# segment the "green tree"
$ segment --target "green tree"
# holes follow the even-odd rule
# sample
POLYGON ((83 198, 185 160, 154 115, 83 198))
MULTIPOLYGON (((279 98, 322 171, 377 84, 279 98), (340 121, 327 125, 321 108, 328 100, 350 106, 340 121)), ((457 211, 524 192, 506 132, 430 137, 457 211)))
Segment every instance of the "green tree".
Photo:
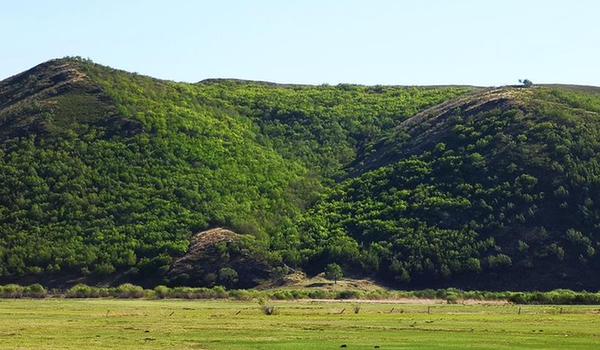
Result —
POLYGON ((339 265, 335 263, 331 263, 326 266, 325 273, 325 277, 331 280, 334 280, 334 283, 337 284, 337 280, 342 278, 343 277, 343 273, 342 269, 339 265))
POLYGON ((519 82, 524 85, 523 86, 527 88, 532 86, 533 85, 532 81, 531 81, 528 79, 519 79, 519 82))
POLYGON ((227 267, 220 269, 218 274, 219 280, 221 284, 227 287, 232 287, 236 285, 238 281, 239 280, 237 271, 231 268, 227 267))

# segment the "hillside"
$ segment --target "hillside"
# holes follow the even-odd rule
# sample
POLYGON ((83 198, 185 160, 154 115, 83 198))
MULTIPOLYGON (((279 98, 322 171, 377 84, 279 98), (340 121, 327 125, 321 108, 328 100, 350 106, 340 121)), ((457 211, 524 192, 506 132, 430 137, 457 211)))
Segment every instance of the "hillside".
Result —
POLYGON ((542 289, 557 288, 596 289, 600 286, 598 250, 599 246, 600 210, 600 93, 591 89, 574 89, 570 87, 537 87, 492 89, 455 99, 426 110, 400 124, 393 132, 374 143, 351 166, 351 177, 340 183, 306 214, 302 228, 305 247, 321 247, 309 259, 308 267, 326 261, 344 261, 348 269, 377 275, 397 286, 429 287, 436 286, 495 289, 542 289))
POLYGON ((418 111, 469 92, 471 88, 431 88, 332 86, 274 86, 249 82, 215 81, 187 84, 158 80, 101 66, 82 59, 67 58, 44 63, 25 72, 0 82, 0 282, 38 281, 57 286, 83 281, 90 283, 111 283, 128 280, 151 285, 160 282, 201 285, 206 282, 166 276, 175 259, 186 254, 194 233, 214 227, 226 227, 244 235, 243 245, 221 246, 219 263, 228 268, 229 255, 239 254, 241 249, 276 267, 284 261, 294 266, 304 262, 297 248, 302 236, 295 223, 325 190, 347 175, 347 166, 354 161, 366 146, 418 111))
POLYGON ((369 277, 396 288, 449 287, 497 289, 599 289, 600 171, 600 93, 598 88, 554 85, 529 88, 418 87, 341 85, 335 86, 286 85, 216 78, 194 84, 165 81, 121 71, 74 57, 50 61, 0 82, 0 282, 39 282, 56 287, 75 283, 114 284, 128 281, 150 286, 162 283, 174 285, 250 287, 271 275, 276 280, 293 268, 316 276, 331 262, 341 265, 347 275, 358 278, 369 277))

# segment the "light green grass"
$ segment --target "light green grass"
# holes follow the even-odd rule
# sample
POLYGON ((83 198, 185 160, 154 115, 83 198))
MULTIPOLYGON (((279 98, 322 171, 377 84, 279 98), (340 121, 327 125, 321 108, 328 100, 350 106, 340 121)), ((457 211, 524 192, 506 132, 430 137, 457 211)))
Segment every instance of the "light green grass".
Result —
POLYGON ((348 349, 372 349, 377 345, 384 349, 594 349, 600 348, 600 307, 564 306, 561 315, 559 306, 522 306, 520 315, 517 306, 490 306, 434 305, 428 315, 426 305, 363 304, 359 313, 354 315, 352 303, 332 303, 301 301, 275 303, 280 314, 269 316, 263 315, 256 302, 220 301, 188 301, 114 300, 106 299, 84 300, 48 299, 44 300, 0 300, 0 349, 338 349, 344 343, 348 349))

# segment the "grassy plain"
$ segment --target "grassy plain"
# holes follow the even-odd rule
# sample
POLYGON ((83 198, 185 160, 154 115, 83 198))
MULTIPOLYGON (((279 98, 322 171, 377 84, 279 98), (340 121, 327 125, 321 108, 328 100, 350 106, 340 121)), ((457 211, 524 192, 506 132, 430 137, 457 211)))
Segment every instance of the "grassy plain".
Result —
POLYGON ((264 315, 256 302, 230 301, 134 300, 93 299, 83 300, 61 299, 29 300, 0 300, 0 349, 339 349, 345 344, 348 349, 555 349, 596 349, 600 347, 600 310, 598 306, 527 306, 505 305, 445 305, 361 303, 359 313, 354 313, 354 306, 359 303, 297 301, 273 302, 279 313, 275 315, 264 315))

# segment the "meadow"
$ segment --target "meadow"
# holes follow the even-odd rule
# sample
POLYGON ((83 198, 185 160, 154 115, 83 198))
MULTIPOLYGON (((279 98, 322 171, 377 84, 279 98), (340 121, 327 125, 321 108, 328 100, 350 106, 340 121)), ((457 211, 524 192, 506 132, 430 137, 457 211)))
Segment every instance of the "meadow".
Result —
POLYGON ((407 304, 395 302, 327 301, 300 300, 294 301, 268 301, 267 305, 275 307, 275 314, 267 315, 257 301, 214 300, 80 299, 47 298, 38 300, 28 299, 0 299, 0 349, 291 349, 497 349, 597 349, 600 345, 600 306, 574 306, 491 304, 464 305, 432 304, 422 300, 407 304))

